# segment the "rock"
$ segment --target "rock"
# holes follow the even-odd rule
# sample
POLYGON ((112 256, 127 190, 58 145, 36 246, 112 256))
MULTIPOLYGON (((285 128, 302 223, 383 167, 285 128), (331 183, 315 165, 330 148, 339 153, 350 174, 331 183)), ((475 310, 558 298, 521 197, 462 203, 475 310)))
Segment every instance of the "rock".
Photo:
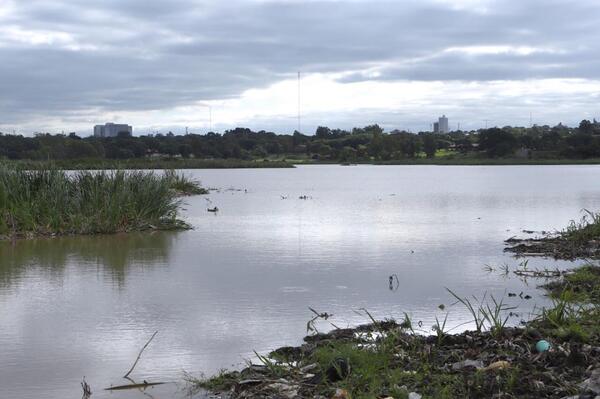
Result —
POLYGON ((350 366, 349 362, 345 359, 341 358, 335 358, 331 363, 326 372, 327 379, 331 382, 336 382, 345 379, 349 375, 350 371, 350 366))
POLYGON ((332 397, 331 399, 349 399, 350 396, 349 396, 348 392, 344 389, 337 388, 335 393, 332 397))
POLYGON ((282 382, 278 382, 270 384, 266 387, 269 389, 275 391, 282 396, 286 398, 290 399, 294 398, 298 396, 298 386, 289 384, 282 382))
POLYGON ((254 385, 262 383, 264 381, 257 379, 244 379, 246 380, 241 380, 236 384, 241 385, 254 385))
POLYGON ((421 395, 415 392, 410 392, 408 396, 408 399, 421 399, 422 397, 421 395))
POLYGON ((540 332, 535 329, 527 329, 525 333, 525 335, 533 339, 541 339, 542 336, 540 332))
POLYGON ((318 364, 314 363, 307 365, 299 369, 303 373, 307 373, 318 368, 318 364))
POLYGON ((580 387, 584 390, 593 392, 595 394, 600 395, 600 369, 595 369, 594 371, 593 369, 591 376, 582 383, 581 382, 580 387))
POLYGON ((502 361, 497 361, 491 364, 484 368, 485 371, 494 371, 506 369, 510 367, 510 363, 507 361, 500 360, 502 361))
POLYGON ((458 362, 452 364, 451 367, 453 371, 458 371, 462 370, 466 368, 471 368, 480 369, 484 368, 484 363, 480 360, 474 360, 469 359, 458 362))
POLYGON ((301 357, 302 353, 301 348, 297 347, 285 346, 272 351, 270 355, 274 355, 272 354, 278 355, 288 360, 297 360, 301 357))

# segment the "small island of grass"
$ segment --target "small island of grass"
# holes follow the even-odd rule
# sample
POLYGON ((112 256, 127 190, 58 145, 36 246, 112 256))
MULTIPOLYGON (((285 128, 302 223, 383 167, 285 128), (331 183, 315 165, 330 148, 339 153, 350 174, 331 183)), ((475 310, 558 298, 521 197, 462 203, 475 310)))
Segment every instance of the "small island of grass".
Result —
POLYGON ((102 234, 148 230, 165 230, 188 229, 189 225, 177 217, 184 195, 192 195, 208 193, 198 183, 172 171, 157 173, 137 171, 87 171, 69 172, 51 167, 37 170, 26 170, 4 166, 0 170, 0 239, 27 238, 38 236, 50 236, 80 234, 102 234))

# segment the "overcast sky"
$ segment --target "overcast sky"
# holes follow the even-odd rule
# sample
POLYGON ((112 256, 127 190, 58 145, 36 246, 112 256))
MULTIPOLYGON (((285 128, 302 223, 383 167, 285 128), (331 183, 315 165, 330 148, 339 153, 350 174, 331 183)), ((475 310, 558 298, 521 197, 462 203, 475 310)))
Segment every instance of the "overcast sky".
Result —
POLYGON ((529 125, 530 115, 537 124, 577 123, 584 118, 600 117, 600 0, 420 0, 394 1, 256 0, 252 1, 158 0, 0 0, 0 131, 28 134, 35 131, 91 133, 92 125, 112 121, 133 124, 136 134, 166 130, 204 132, 209 128, 209 105, 215 131, 240 126, 290 133, 297 128, 298 96, 297 72, 301 71, 300 93, 301 131, 312 134, 317 124, 343 128, 374 123, 393 129, 426 130, 441 113, 449 116, 451 128, 478 128, 484 125, 529 125))

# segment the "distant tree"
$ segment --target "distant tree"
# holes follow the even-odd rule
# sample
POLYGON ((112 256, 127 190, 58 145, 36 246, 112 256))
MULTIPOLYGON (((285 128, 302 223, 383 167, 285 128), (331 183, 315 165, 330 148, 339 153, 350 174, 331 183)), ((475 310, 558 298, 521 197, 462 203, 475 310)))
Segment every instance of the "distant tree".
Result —
POLYGON ((362 129, 365 132, 363 133, 374 135, 379 135, 383 134, 383 128, 381 128, 378 124, 375 124, 366 126, 362 129))
POLYGON ((189 158, 193 152, 192 149, 191 145, 187 144, 181 144, 179 147, 179 152, 183 158, 189 158))
POLYGON ((579 125, 579 127, 578 129, 580 133, 585 134, 592 134, 594 130, 594 125, 588 120, 582 120, 579 125))
POLYGON ((95 158, 99 155, 95 147, 91 144, 87 142, 80 140, 69 140, 65 147, 65 158, 71 159, 84 158, 95 158))
POLYGON ((328 127, 320 126, 316 129, 315 136, 319 139, 327 139, 330 135, 331 137, 331 131, 328 127))
POLYGON ((506 156, 513 153, 518 146, 517 138, 511 133, 505 130, 497 128, 490 128, 492 129, 482 130, 479 135, 479 148, 485 151, 489 157, 499 157, 506 156))
POLYGON ((429 159, 434 157, 437 150, 437 145, 436 138, 433 136, 435 135, 427 134, 423 136, 423 145, 424 151, 426 155, 429 159))

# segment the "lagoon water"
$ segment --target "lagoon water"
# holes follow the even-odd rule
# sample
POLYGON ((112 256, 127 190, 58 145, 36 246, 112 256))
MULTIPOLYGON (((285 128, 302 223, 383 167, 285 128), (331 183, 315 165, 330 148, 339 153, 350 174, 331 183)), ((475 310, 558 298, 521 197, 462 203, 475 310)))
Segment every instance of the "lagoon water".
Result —
MULTIPOLYGON (((330 320, 340 327, 369 321, 357 310, 365 308, 378 318, 393 317, 401 319, 406 311, 426 329, 448 312, 448 326, 463 329, 469 315, 453 302, 445 286, 463 295, 482 295, 486 292, 520 307, 514 324, 547 303, 534 283, 484 272, 483 265, 516 267, 520 261, 503 252, 503 240, 527 230, 551 230, 564 226, 585 208, 597 209, 600 201, 599 166, 318 166, 278 169, 197 170, 184 172, 219 190, 205 196, 186 198, 184 217, 195 229, 183 232, 61 238, 0 243, 0 398, 69 398, 81 396, 80 380, 85 376, 93 391, 93 398, 190 397, 181 383, 183 372, 212 374, 221 368, 241 367, 254 351, 265 352, 283 345, 298 345, 306 332, 306 322, 312 317, 308 307, 335 315, 330 320), (133 379, 170 382, 146 391, 103 392, 106 387, 128 383, 120 377, 129 369, 142 346, 154 331, 159 331, 132 374, 133 379), (507 297, 508 291, 533 295, 530 301, 507 297), (396 273, 399 282, 390 291, 387 278, 396 273), (206 212, 206 207, 217 205, 221 211, 217 215, 206 212)), ((528 267, 569 267, 571 263, 532 258, 528 267)))

